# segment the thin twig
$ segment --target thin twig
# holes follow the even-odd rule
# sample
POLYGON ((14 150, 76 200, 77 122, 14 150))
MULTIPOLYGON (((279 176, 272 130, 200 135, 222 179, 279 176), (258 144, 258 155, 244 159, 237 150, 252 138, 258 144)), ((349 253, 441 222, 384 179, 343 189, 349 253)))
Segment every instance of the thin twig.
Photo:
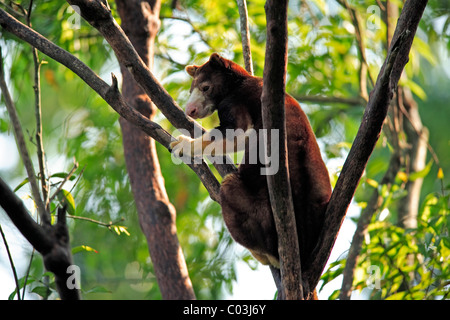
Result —
MULTIPOLYGON (((4 30, 8 31, 34 46, 40 51, 64 65, 75 73, 95 91, 121 116, 138 127, 156 141, 167 148, 174 139, 169 133, 156 123, 150 120, 128 105, 119 91, 117 78, 112 73, 112 86, 106 83, 85 64, 73 55, 59 47, 35 31, 24 25, 0 8, 0 23, 4 30)), ((127 43, 119 45, 122 52, 125 65, 129 66, 133 65, 137 68, 139 77, 138 82, 147 88, 147 93, 151 91, 152 101, 159 102, 158 107, 163 108, 178 128, 184 128, 194 133, 194 126, 199 133, 204 130, 197 122, 187 118, 184 113, 151 73, 139 57, 131 44, 113 19, 113 26, 109 29, 121 34, 119 39, 127 43)), ((201 164, 195 164, 188 165, 198 176, 210 194, 213 200, 218 201, 220 183, 203 160, 201 164)), ((221 164, 214 164, 222 176, 236 170, 235 165, 229 165, 227 160, 221 164)), ((97 2, 89 2, 91 6, 97 2)))
MULTIPOLYGON (((41 98, 40 75, 40 68, 42 64, 39 60, 37 48, 32 47, 32 52, 34 68, 34 85, 33 87, 35 95, 35 109, 36 131, 35 137, 36 139, 37 155, 39 166, 41 184, 42 196, 44 203, 46 203, 46 208, 48 211, 48 194, 49 188, 46 177, 45 167, 45 155, 42 136, 42 117, 41 98)), ((31 0, 29 4, 28 10, 26 18, 27 24, 30 28, 32 27, 31 20, 31 15, 33 3, 33 0, 31 0)))
POLYGON ((196 33, 199 37, 202 42, 208 47, 214 51, 216 50, 212 47, 212 46, 209 41, 203 34, 194 24, 186 12, 186 17, 182 17, 172 16, 168 17, 166 16, 162 16, 159 18, 163 20, 165 19, 169 19, 181 21, 186 23, 189 24, 192 29, 192 33, 196 33))
POLYGON ((120 222, 126 220, 123 218, 121 218, 115 221, 111 221, 107 223, 96 220, 91 218, 80 216, 76 216, 67 214, 66 217, 68 218, 90 222, 95 224, 109 228, 114 225, 115 225, 120 222))
POLYGON ((63 180, 60 184, 56 191, 54 193, 49 199, 47 205, 53 201, 54 199, 62 189, 64 185, 70 178, 77 169, 78 168, 78 164, 79 163, 75 162, 73 167, 69 173, 63 180))
POLYGON ((27 270, 25 277, 22 294, 22 300, 25 300, 26 289, 28 278, 30 274, 31 269, 31 265, 33 260, 36 249, 33 247, 30 257, 30 259, 27 270))
POLYGON ((16 289, 17 299, 20 300, 20 287, 16 270, 9 247, 7 242, 6 237, 2 229, 1 224, 0 226, 0 233, 2 237, 5 247, 8 257, 10 263, 14 278, 16 286, 16 289))
POLYGON ((359 12, 348 3, 347 0, 337 0, 337 2, 343 6, 347 11, 350 17, 355 28, 355 35, 359 54, 361 67, 360 68, 360 95, 367 103, 368 99, 367 86, 366 78, 368 77, 371 83, 371 87, 375 87, 375 82, 370 72, 368 63, 366 57, 365 49, 364 28, 359 12))
MULTIPOLYGON (((142 88, 152 101, 170 122, 174 126, 179 129, 182 128, 188 130, 192 137, 198 137, 198 134, 207 131, 191 118, 186 116, 184 112, 159 82, 147 66, 140 57, 131 42, 112 16, 110 9, 101 2, 96 1, 76 0, 66 0, 69 4, 78 6, 82 17, 100 32, 111 46, 115 53, 117 58, 122 65, 126 67, 135 80, 142 88)), ((229 156, 224 156, 221 163, 212 163, 223 178, 228 174, 236 171, 236 167, 232 165, 229 156)))
POLYGON ((73 190, 78 183, 82 176, 86 168, 86 165, 84 165, 84 166, 81 170, 81 171, 78 175, 77 179, 73 185, 70 191, 68 192, 72 193, 73 190))
MULTIPOLYGON (((35 83, 33 87, 35 92, 35 107, 36 129, 36 143, 40 174, 43 199, 46 209, 49 210, 48 200, 48 192, 50 188, 49 183, 46 178, 45 165, 45 155, 42 137, 42 121, 41 100, 40 77, 40 68, 43 63, 39 61, 38 52, 36 48, 32 47, 32 54, 33 56, 35 83)), ((34 255, 36 249, 33 247, 24 282, 22 296, 22 300, 25 300, 26 289, 28 278, 30 274, 32 261, 33 261, 34 255)), ((33 0, 30 0, 30 2, 27 14, 27 24, 31 29, 31 16, 33 0)))
POLYGON ((248 20, 248 14, 247 9, 246 0, 237 0, 237 2, 240 18, 240 24, 243 53, 245 65, 245 69, 253 76, 253 68, 251 52, 250 39, 249 25, 248 20))
POLYGON ((17 8, 21 9, 22 12, 20 12, 16 10, 12 6, 7 4, 3 1, 0 1, 0 4, 4 6, 7 9, 14 15, 19 18, 22 18, 26 16, 26 13, 22 6, 18 5, 19 4, 14 4, 17 8))
POLYGON ((13 125, 14 132, 20 155, 26 169, 34 201, 37 207, 40 216, 44 224, 50 224, 50 219, 40 194, 33 165, 26 146, 26 143, 16 108, 6 84, 3 67, 4 63, 0 47, 0 86, 11 121, 13 125))
POLYGON ((155 57, 165 60, 169 62, 173 65, 176 66, 177 69, 184 70, 187 65, 187 64, 176 61, 166 52, 165 54, 163 53, 155 53, 155 57))

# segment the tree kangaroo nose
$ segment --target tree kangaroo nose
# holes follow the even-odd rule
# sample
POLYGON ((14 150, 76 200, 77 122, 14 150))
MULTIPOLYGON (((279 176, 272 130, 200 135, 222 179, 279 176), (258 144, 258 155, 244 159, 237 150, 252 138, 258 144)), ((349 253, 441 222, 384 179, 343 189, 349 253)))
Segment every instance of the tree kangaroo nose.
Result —
POLYGON ((186 112, 187 115, 194 118, 195 117, 198 115, 198 108, 196 107, 187 107, 186 112))

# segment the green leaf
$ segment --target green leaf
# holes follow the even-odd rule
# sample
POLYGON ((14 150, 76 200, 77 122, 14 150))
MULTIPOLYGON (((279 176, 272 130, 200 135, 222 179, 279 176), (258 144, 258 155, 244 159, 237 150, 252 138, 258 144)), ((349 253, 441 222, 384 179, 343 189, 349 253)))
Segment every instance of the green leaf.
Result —
POLYGON ((429 44, 423 40, 419 37, 415 37, 414 40, 414 46, 417 51, 422 56, 427 60, 430 64, 435 65, 437 64, 437 60, 434 53, 432 51, 429 44))
MULTIPOLYGON (((58 173, 53 174, 49 177, 52 178, 60 178, 65 179, 68 175, 69 173, 64 172, 60 172, 58 173)), ((72 181, 76 179, 76 176, 74 175, 72 175, 68 180, 72 181)))
POLYGON ((128 236, 130 236, 130 234, 127 229, 126 227, 117 225, 111 226, 111 228, 119 235, 121 235, 123 233, 127 235, 128 236))
MULTIPOLYGON (((30 291, 32 292, 39 295, 39 296, 44 297, 48 295, 48 292, 49 288, 45 286, 38 286, 34 288, 30 291)), ((51 288, 50 290, 52 290, 51 288)))
POLYGON ((30 179, 26 178, 14 189, 14 192, 16 192, 21 188, 27 183, 30 181, 28 180, 30 179))
MULTIPOLYGON (((19 279, 19 290, 23 288, 25 284, 25 279, 27 278, 27 282, 26 283, 27 285, 34 282, 38 282, 37 281, 32 275, 29 275, 28 278, 26 277, 25 276, 19 279)), ((17 286, 14 291, 8 296, 8 300, 13 300, 17 292, 17 286)))
POLYGON ((63 204, 67 204, 67 212, 72 215, 75 215, 75 210, 76 206, 75 205, 75 201, 72 195, 69 191, 62 189, 61 190, 58 194, 58 198, 61 202, 63 204))
POLYGON ((0 119, 0 133, 2 133, 7 131, 9 126, 8 123, 9 122, 4 121, 6 120, 0 119))
POLYGON ((414 172, 409 175, 409 179, 410 181, 414 181, 420 178, 424 178, 429 172, 432 166, 433 162, 434 161, 429 161, 425 168, 417 172, 414 172))
POLYGON ((404 85, 410 88, 413 93, 419 98, 424 101, 427 99, 427 95, 423 88, 415 82, 409 79, 407 79, 403 81, 400 82, 405 82, 401 84, 404 85))
POLYGON ((331 300, 335 300, 339 297, 340 291, 338 288, 337 290, 336 290, 330 295, 328 299, 331 300))
POLYGON ((73 255, 74 254, 81 252, 91 252, 98 253, 98 251, 93 248, 89 246, 84 245, 80 245, 82 246, 78 246, 71 249, 73 255))
POLYGON ((386 300, 404 300, 407 294, 406 292, 399 292, 397 293, 396 293, 386 298, 386 300))
POLYGON ((450 249, 450 238, 446 237, 442 238, 443 240, 443 242, 445 246, 446 247, 450 249))

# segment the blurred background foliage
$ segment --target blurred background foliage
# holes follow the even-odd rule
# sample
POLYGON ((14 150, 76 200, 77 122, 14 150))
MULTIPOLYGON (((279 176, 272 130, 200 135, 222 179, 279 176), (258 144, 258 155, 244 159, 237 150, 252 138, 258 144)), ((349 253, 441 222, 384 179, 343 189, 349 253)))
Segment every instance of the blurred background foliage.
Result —
MULTIPOLYGON (((145 238, 141 233, 125 166, 117 114, 82 81, 63 66, 40 54, 45 63, 41 70, 44 142, 49 174, 69 172, 75 160, 80 164, 69 187, 75 202, 75 217, 69 219, 75 263, 81 268, 83 299, 159 299, 160 295, 153 273, 145 238), (81 220, 81 216, 98 222, 81 220)), ((429 143, 439 160, 439 165, 428 155, 429 170, 424 173, 418 229, 406 231, 395 226, 395 210, 382 220, 376 214, 369 229, 369 241, 364 244, 354 283, 355 289, 367 289, 368 266, 377 265, 384 283, 380 287, 392 289, 365 291, 370 298, 440 298, 448 296, 450 276, 447 265, 450 251, 448 196, 449 158, 450 80, 450 4, 445 1, 432 0, 425 11, 405 71, 408 76, 405 86, 410 88, 418 105, 423 124, 430 130, 429 143), (408 297, 396 295, 403 282, 419 278, 425 280, 407 288, 408 297), (403 262, 412 255, 415 262, 406 266, 403 262)), ((289 61, 287 77, 287 91, 299 100, 310 118, 334 182, 358 129, 365 105, 359 94, 359 72, 360 64, 354 26, 347 11, 335 0, 291 1, 289 5, 289 61), (308 96, 329 97, 327 102, 309 101, 308 96)), ((183 165, 174 165, 167 150, 157 147, 168 196, 176 208, 178 233, 197 297, 201 299, 220 299, 232 293, 236 278, 236 261, 244 261, 254 268, 255 262, 248 253, 237 250, 222 221, 219 205, 210 200, 206 191, 193 172, 183 165)), ((190 80, 183 68, 188 64, 202 64, 214 51, 243 65, 237 5, 235 1, 177 0, 162 2, 160 31, 157 37, 154 73, 181 107, 187 101, 190 80)), ((31 18, 33 29, 77 56, 109 83, 111 72, 120 77, 118 64, 108 44, 63 1, 39 1, 34 4, 31 18)), ((26 135, 31 138, 27 147, 35 155, 34 133, 35 129, 32 56, 30 47, 1 29, 0 44, 4 53, 9 83, 26 135)), ((362 17, 369 73, 375 80, 386 54, 386 26, 381 18, 383 1, 347 0, 362 17), (374 4, 379 11, 372 12, 374 4)), ((0 107, 1 176, 14 188, 27 176, 11 142, 13 138, 9 118, 2 100, 0 107)), ((377 145, 355 196, 354 205, 364 207, 374 187, 372 181, 380 181, 387 168, 391 151, 384 134, 377 145)), ((262 76, 266 38, 264 0, 247 0, 255 75, 262 76)), ((33 255, 28 287, 41 296, 48 295, 42 289, 47 282, 41 282, 44 271, 37 255, 33 255)), ((0 6, 24 21, 22 8, 28 9, 29 1, 2 1, 0 6)), ((342 275, 345 253, 323 276, 323 286, 342 275)), ((386 194, 385 207, 394 208, 394 202, 403 196, 400 187, 386 194)), ((159 114, 155 120, 173 133, 174 128, 159 114)), ((202 121, 203 126, 210 128, 218 124, 215 116, 202 121)), ((0 223, 13 234, 14 230, 2 213, 0 223)), ((21 277, 26 274, 29 258, 18 269, 21 277)), ((120 23, 114 2, 110 2, 113 14, 120 23)), ((26 196, 28 188, 20 188, 18 195, 26 196)), ((32 248, 24 247, 25 255, 30 256, 32 248)), ((7 260, 2 258, 0 264, 7 270, 7 260)), ((330 297, 337 298, 337 291, 330 297)))

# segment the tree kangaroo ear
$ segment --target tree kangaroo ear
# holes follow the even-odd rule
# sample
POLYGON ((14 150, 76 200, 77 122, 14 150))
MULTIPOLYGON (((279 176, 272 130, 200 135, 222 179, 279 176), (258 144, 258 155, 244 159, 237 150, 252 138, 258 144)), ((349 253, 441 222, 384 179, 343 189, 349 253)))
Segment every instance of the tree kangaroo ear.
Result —
POLYGON ((230 64, 230 62, 226 59, 222 57, 219 54, 215 53, 214 53, 210 56, 210 60, 209 60, 211 64, 217 67, 226 68, 228 68, 230 64))
POLYGON ((188 74, 192 77, 194 77, 195 73, 199 67, 194 65, 187 65, 185 69, 188 74))

